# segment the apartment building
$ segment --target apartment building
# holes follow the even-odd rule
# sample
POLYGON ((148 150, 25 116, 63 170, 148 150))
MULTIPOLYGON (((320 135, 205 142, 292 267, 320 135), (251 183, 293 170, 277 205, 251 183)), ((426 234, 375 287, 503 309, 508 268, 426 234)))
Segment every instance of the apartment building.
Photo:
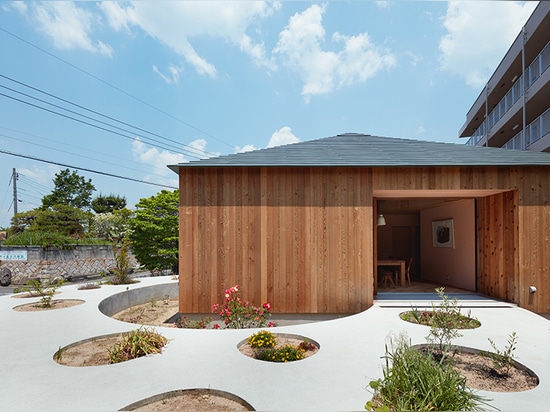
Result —
POLYGON ((541 1, 528 20, 467 114, 465 123, 459 132, 460 137, 470 138, 466 144, 474 146, 486 146, 531 151, 550 152, 550 2, 541 1))

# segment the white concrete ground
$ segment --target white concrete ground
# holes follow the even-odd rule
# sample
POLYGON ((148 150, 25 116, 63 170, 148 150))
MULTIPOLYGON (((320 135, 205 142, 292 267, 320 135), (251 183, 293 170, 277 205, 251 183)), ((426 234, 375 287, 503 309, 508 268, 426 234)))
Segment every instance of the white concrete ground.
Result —
MULTIPOLYGON (((373 307, 359 314, 334 320, 278 327, 274 332, 299 334, 320 342, 321 348, 316 355, 303 361, 281 364, 258 361, 243 355, 237 350, 237 344, 256 331, 252 330, 191 330, 160 327, 158 331, 172 340, 161 354, 118 364, 83 368, 62 366, 52 359, 57 348, 91 337, 134 329, 136 325, 120 322, 99 313, 98 305, 105 297, 125 290, 127 286, 103 286, 99 289, 78 290, 76 284, 61 287, 56 298, 85 300, 86 304, 64 309, 36 312, 18 312, 11 309, 28 301, 0 295, 0 411, 115 411, 141 399, 173 390, 192 388, 212 388, 232 393, 244 399, 258 411, 359 411, 372 396, 367 386, 370 380, 381 377, 385 340, 390 335, 406 331, 414 343, 424 343, 428 331, 426 327, 410 324, 399 319, 398 314, 414 305, 429 306, 432 298, 437 302, 437 296, 381 294, 373 307)), ((489 350, 488 336, 503 347, 512 331, 519 336, 517 355, 519 361, 537 373, 541 384, 533 390, 517 393, 479 392, 492 400, 490 404, 503 411, 546 410, 550 401, 550 322, 544 318, 510 304, 494 301, 475 295, 459 295, 465 311, 469 310, 483 323, 479 329, 463 331, 463 337, 456 340, 454 344, 489 350)), ((175 282, 168 277, 141 279, 140 283, 128 287, 136 288, 164 282, 175 282)))

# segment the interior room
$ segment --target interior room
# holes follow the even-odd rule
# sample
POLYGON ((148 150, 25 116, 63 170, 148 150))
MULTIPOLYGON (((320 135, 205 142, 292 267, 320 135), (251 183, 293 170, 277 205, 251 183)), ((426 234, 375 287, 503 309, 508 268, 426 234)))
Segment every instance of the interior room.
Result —
POLYGON ((377 200, 377 237, 378 287, 379 291, 433 291, 436 286, 445 286, 447 290, 456 289, 476 292, 476 247, 475 198, 378 198, 377 200), (399 262, 404 262, 406 272, 405 285, 401 285, 399 262), (384 263, 392 263, 392 266, 385 266, 384 263))

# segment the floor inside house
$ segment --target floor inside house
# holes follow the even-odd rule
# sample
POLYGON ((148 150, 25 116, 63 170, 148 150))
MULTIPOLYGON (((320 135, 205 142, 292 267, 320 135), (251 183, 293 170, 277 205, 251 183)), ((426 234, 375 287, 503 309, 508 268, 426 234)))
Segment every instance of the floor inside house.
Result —
POLYGON ((393 284, 395 285, 388 284, 386 287, 382 282, 378 281, 378 292, 405 293, 435 293, 435 289, 440 287, 444 287, 446 293, 475 293, 472 291, 466 290, 450 286, 443 285, 426 281, 418 280, 411 280, 410 286, 408 283, 404 286, 393 284))

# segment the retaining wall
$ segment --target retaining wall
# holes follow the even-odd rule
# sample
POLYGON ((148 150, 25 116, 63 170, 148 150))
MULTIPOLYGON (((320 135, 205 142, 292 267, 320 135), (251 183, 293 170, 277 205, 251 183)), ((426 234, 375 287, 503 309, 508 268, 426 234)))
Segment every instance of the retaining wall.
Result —
MULTIPOLYGON (((44 280, 52 280, 56 278, 69 279, 97 275, 102 272, 107 272, 116 266, 112 246, 93 246, 77 245, 70 249, 46 248, 35 246, 1 247, 0 252, 9 253, 20 258, 26 256, 26 260, 3 260, 0 267, 10 269, 12 276, 12 283, 18 285, 25 284, 28 280, 36 278, 44 280)), ((133 255, 130 255, 130 267, 136 267, 140 265, 133 255)))

